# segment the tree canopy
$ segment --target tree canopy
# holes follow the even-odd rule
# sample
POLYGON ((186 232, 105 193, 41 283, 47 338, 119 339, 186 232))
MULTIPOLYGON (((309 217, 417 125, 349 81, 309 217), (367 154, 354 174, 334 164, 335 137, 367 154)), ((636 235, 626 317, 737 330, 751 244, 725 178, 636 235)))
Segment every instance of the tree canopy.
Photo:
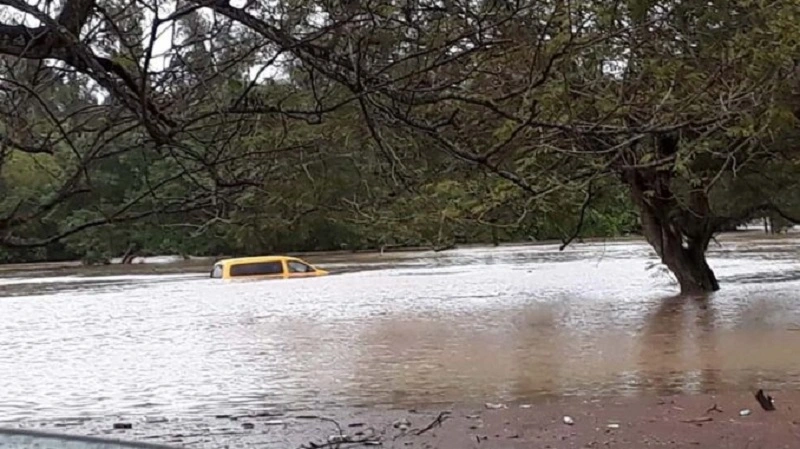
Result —
POLYGON ((4 96, 0 113, 0 243, 8 258, 71 257, 105 258, 131 251, 176 251, 198 254, 418 245, 446 248, 456 243, 558 238, 565 244, 582 235, 620 235, 640 230, 687 293, 720 288, 704 254, 715 233, 747 220, 767 215, 794 223, 798 153, 793 146, 797 117, 797 62, 799 5, 790 1, 505 0, 304 0, 246 1, 73 0, 47 1, 0 0, 0 95, 4 96))

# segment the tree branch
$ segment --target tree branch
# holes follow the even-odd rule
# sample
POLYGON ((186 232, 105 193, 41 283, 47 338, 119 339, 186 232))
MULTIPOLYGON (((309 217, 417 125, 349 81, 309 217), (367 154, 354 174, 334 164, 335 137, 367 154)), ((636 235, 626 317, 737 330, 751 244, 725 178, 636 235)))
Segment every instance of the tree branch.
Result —
POLYGON ((590 206, 594 193, 593 189, 593 185, 590 181, 588 188, 584 201, 580 209, 578 222, 573 233, 565 240, 562 240, 562 244, 559 248, 559 251, 563 251, 574 239, 578 237, 582 231, 583 225, 584 225, 586 212, 590 206))
POLYGON ((95 5, 95 0, 66 0, 61 12, 58 16, 57 22, 65 28, 69 32, 75 36, 79 36, 82 28, 88 20, 95 5))
POLYGON ((800 224, 800 216, 796 216, 782 209, 773 203, 769 202, 754 206, 735 216, 731 217, 719 217, 714 220, 714 230, 719 229, 727 225, 737 224, 749 219, 756 218, 761 214, 773 213, 793 224, 800 224))

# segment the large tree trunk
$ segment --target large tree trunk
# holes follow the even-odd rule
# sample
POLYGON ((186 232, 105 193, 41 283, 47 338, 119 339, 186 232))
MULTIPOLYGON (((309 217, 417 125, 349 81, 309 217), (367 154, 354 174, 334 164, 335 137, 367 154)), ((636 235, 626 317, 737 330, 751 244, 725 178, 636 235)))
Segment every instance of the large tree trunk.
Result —
POLYGON ((643 232, 645 237, 665 264, 675 276, 680 286, 682 294, 694 294, 711 292, 719 290, 719 284, 713 271, 708 265, 705 254, 711 236, 705 239, 696 239, 687 237, 676 225, 662 222, 657 213, 648 205, 639 205, 643 232))
MULTIPOLYGON (((683 201, 679 201, 672 189, 672 178, 670 170, 647 169, 633 169, 624 172, 623 180, 629 187, 633 201, 640 213, 643 234, 663 262, 675 276, 680 285, 682 295, 713 292, 719 290, 719 284, 706 259, 705 253, 715 230, 706 193, 701 190, 691 191, 683 201)), ((677 139, 663 138, 657 142, 657 157, 664 157, 677 152, 677 139)))

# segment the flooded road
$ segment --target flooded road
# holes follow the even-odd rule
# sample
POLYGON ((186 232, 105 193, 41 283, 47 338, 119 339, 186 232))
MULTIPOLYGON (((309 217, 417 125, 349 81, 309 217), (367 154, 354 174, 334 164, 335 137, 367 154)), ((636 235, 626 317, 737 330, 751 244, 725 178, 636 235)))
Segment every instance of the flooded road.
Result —
POLYGON ((638 242, 576 245, 561 253, 553 246, 509 247, 371 256, 355 267, 344 262, 323 264, 324 268, 347 273, 312 279, 227 283, 208 279, 205 273, 160 275, 25 278, 7 274, 0 279, 0 394, 0 423, 129 416, 193 417, 240 413, 255 410, 315 410, 359 406, 408 407, 441 403, 528 400, 554 395, 702 392, 749 389, 754 385, 800 389, 800 240, 762 238, 723 238, 721 247, 713 247, 710 261, 724 289, 706 301, 673 299, 677 288, 666 273, 646 268, 655 261, 649 248, 638 242))

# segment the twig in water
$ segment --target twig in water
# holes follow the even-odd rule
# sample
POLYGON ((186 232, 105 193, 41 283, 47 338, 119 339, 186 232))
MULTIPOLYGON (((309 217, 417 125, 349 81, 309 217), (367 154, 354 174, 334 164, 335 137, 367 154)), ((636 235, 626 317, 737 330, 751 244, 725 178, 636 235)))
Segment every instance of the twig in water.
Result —
POLYGON ((372 439, 354 440, 346 440, 340 441, 335 441, 324 443, 318 443, 311 442, 306 446, 304 445, 300 448, 316 449, 329 448, 333 447, 338 448, 342 446, 349 445, 365 445, 369 446, 376 445, 380 445, 380 441, 372 439))
POLYGON ((681 422, 692 424, 701 424, 699 423, 709 422, 713 421, 713 418, 709 417, 699 417, 701 418, 697 418, 686 420, 682 420, 681 422))
POLYGON ((348 436, 341 436, 341 438, 336 438, 324 443, 320 443, 310 442, 306 445, 301 445, 300 448, 305 449, 338 448, 349 445, 375 446, 382 445, 380 438, 376 437, 368 437, 359 439, 355 439, 348 436))
POLYGON ((437 426, 441 426, 444 421, 448 418, 451 413, 450 411, 442 411, 429 425, 422 429, 416 432, 416 435, 421 435, 437 426))
POLYGON ((301 445, 300 448, 311 449, 334 448, 339 448, 350 445, 376 446, 382 444, 380 436, 369 436, 361 438, 354 438, 345 434, 341 425, 334 419, 316 415, 298 415, 295 419, 314 420, 318 420, 333 423, 336 427, 339 433, 337 436, 330 437, 328 442, 320 443, 310 442, 306 445, 301 445))
POLYGON ((576 238, 580 237, 584 223, 587 210, 590 206, 593 198, 593 191, 592 184, 590 181, 588 188, 584 202, 583 202, 579 212, 579 219, 573 233, 565 239, 562 239, 562 243, 558 251, 563 251, 576 238))
POLYGON ((301 415, 296 417, 297 419, 312 420, 316 419, 319 420, 332 423, 336 426, 340 436, 344 436, 345 435, 341 426, 335 419, 329 418, 321 416, 313 415, 301 415))

